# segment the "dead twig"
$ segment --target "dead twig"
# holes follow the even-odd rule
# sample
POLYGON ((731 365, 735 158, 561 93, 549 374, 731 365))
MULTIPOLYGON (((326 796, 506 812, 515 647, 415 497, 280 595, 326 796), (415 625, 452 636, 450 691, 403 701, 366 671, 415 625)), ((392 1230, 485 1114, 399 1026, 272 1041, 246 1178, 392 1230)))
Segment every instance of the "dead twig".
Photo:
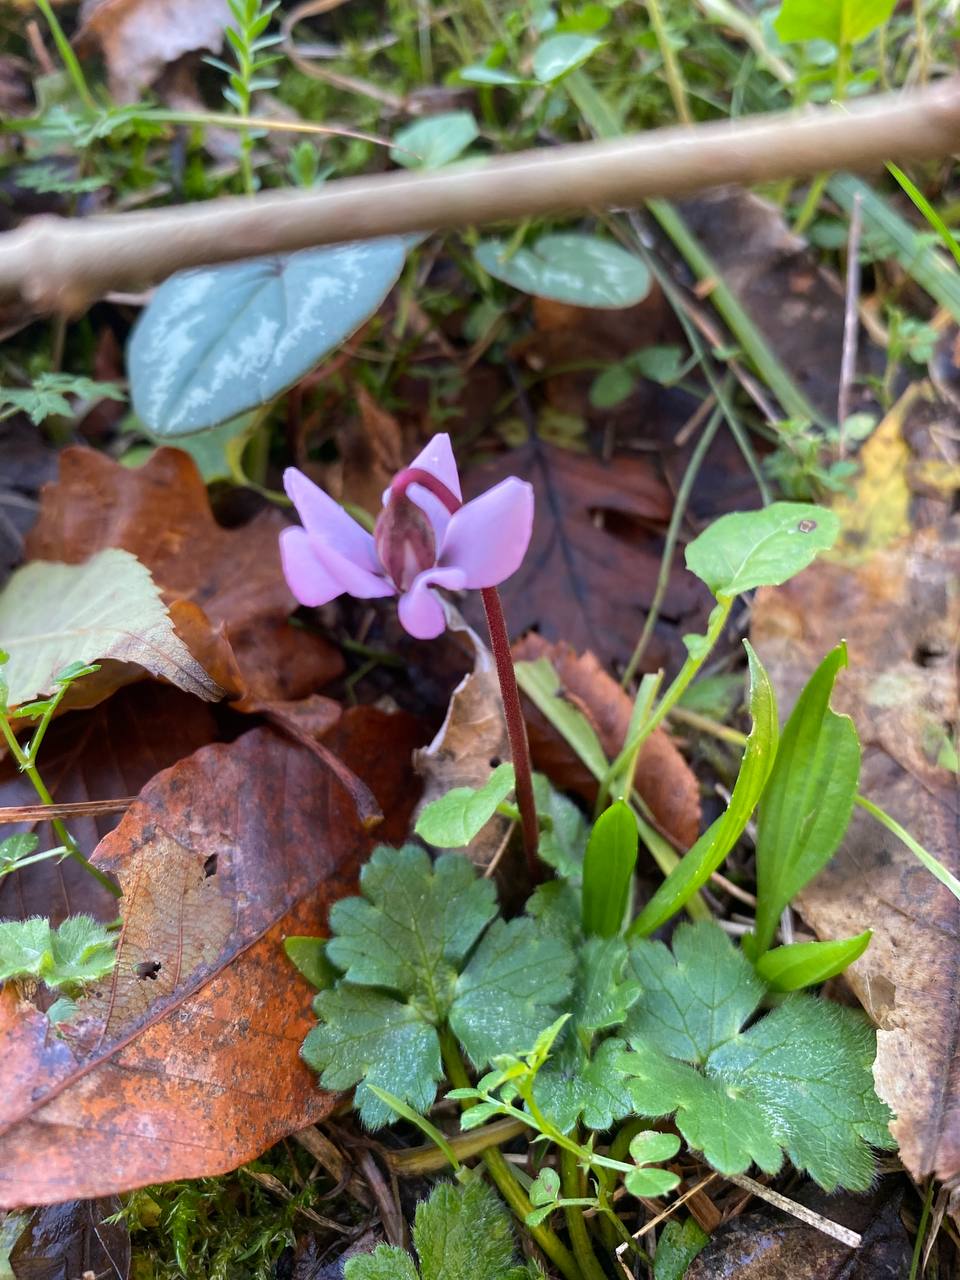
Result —
POLYGON ((845 454, 844 424, 850 413, 850 402, 855 375, 859 333, 859 308, 861 277, 860 260, 860 246, 862 231, 862 201, 859 191, 854 197, 848 237, 844 326, 840 378, 838 393, 838 420, 839 426, 838 455, 841 460, 845 454))
POLYGON ((634 205, 653 196, 674 196, 726 183, 749 184, 855 166, 862 168, 891 158, 916 159, 951 154, 960 142, 960 79, 951 79, 924 90, 880 96, 838 108, 828 107, 678 128, 672 127, 622 139, 535 150, 425 173, 400 172, 328 182, 320 191, 274 192, 189 205, 70 220, 44 215, 0 237, 0 302, 20 296, 39 310, 77 312, 110 289, 135 290, 185 268, 343 241, 346 228, 352 239, 467 226, 574 210, 634 205))

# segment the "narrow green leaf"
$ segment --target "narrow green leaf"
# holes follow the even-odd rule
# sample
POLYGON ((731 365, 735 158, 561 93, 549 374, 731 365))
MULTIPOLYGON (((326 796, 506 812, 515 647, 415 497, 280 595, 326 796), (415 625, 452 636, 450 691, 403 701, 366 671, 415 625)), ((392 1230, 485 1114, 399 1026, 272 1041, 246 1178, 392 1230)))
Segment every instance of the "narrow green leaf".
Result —
POLYGON ((515 664, 515 672, 521 688, 573 748, 597 779, 602 779, 608 766, 604 752, 593 726, 577 708, 561 695, 561 681, 548 658, 540 658, 533 662, 522 661, 515 664))
POLYGON ((466 82, 494 86, 518 86, 527 83, 522 77, 498 68, 489 67, 482 64, 472 64, 461 69, 459 73, 460 78, 466 82))
POLYGON ((581 65, 603 44, 602 40, 592 36, 574 33, 566 33, 550 37, 538 46, 534 54, 532 66, 536 79, 542 83, 551 83, 581 65))
POLYGON ((815 942, 788 944, 766 952, 758 959, 755 966, 757 974, 773 990, 787 992, 822 983, 842 972, 865 952, 873 935, 870 929, 860 934, 844 939, 815 942))
POLYGON ((760 586, 780 585, 809 565, 818 553, 832 546, 839 532, 839 520, 831 510, 809 504, 778 502, 757 511, 732 513, 721 517, 689 544, 686 550, 686 567, 704 581, 714 595, 731 597, 760 586))
POLYGON ((800 695, 782 735, 775 762, 759 806, 756 854, 758 893, 755 940, 758 955, 770 947, 781 913, 793 896, 827 864, 844 836, 857 792, 860 764, 860 745, 852 719, 832 712, 829 701, 837 674, 847 662, 846 646, 842 642, 823 660, 800 695))
POLYGON ((677 912, 719 867, 739 839, 766 785, 775 761, 779 733, 776 698, 767 673, 751 646, 745 642, 750 672, 750 709, 753 722, 728 808, 701 836, 663 883, 629 929, 630 936, 644 936, 651 933, 677 912))
POLYGON ((641 301, 650 290, 650 274, 642 261, 610 240, 584 233, 556 233, 542 236, 532 247, 511 251, 510 241, 486 240, 477 245, 473 255, 480 266, 492 276, 524 292, 580 306, 596 308, 623 308, 641 301))
POLYGON ((630 886, 638 854, 638 829, 633 813, 624 801, 618 800, 597 819, 590 836, 583 864, 582 911, 583 930, 586 935, 611 938, 620 933, 628 903, 630 886))
POLYGON ((506 762, 496 767, 482 788, 461 787, 452 789, 425 807, 418 817, 415 829, 417 834, 430 844, 440 848, 461 848, 467 846, 492 817, 498 806, 513 790, 515 781, 513 764, 506 762))

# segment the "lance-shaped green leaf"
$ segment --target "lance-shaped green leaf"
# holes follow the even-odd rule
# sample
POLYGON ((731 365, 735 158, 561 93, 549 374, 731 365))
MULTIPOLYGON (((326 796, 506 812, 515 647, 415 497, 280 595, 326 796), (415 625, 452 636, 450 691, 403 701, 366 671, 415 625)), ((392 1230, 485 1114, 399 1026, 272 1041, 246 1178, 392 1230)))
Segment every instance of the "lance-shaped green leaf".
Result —
POLYGON ((786 42, 820 39, 828 41, 838 47, 846 46, 859 42, 889 20, 897 0, 784 0, 774 23, 774 27, 780 39, 786 42))
POLYGON ((844 939, 788 944, 766 952, 757 960, 755 967, 758 976, 773 990, 787 992, 822 983, 842 972, 866 951, 872 935, 872 930, 867 930, 858 935, 844 939))
POLYGON ((781 584, 808 566, 819 552, 832 546, 840 529, 837 515, 825 508, 801 503, 777 502, 757 511, 732 513, 721 517, 706 528, 686 549, 686 567, 704 582, 715 596, 731 597, 760 586, 781 584))
POLYGON ((589 839, 583 865, 582 902, 582 921, 584 933, 589 937, 613 938, 620 932, 628 904, 630 887, 637 858, 639 836, 636 820, 628 805, 619 799, 599 816, 595 823, 589 839))
POLYGON ((784 729, 775 762, 759 805, 756 853, 758 899, 755 933, 749 948, 755 957, 770 947, 781 912, 799 890, 828 863, 846 832, 857 791, 860 766, 860 747, 853 721, 830 710, 829 701, 839 669, 847 663, 846 645, 841 643, 823 660, 803 690, 784 729))
POLYGON ((401 272, 406 251, 401 238, 391 238, 251 259, 227 265, 187 271, 172 276, 157 289, 135 329, 127 352, 133 405, 141 421, 154 433, 167 439, 211 428, 274 399, 344 341, 379 307, 401 272))
POLYGON ((750 708, 753 722, 728 808, 699 838, 659 888, 629 930, 632 937, 649 935, 676 913, 719 867, 739 839, 766 785, 777 754, 778 724, 776 698, 767 673, 751 646, 745 642, 750 672, 750 708))

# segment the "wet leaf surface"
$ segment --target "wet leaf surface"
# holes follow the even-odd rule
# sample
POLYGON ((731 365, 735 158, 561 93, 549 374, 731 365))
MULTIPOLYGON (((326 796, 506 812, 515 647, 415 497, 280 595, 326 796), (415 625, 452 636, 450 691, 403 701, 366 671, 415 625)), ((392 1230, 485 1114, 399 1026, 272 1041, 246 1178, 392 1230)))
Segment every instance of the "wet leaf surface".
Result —
MULTIPOLYGON (((311 1022, 309 988, 283 954, 283 936, 323 932, 330 904, 353 889, 357 868, 372 846, 347 796, 312 752, 269 729, 254 729, 232 744, 206 747, 153 779, 96 854, 97 865, 116 874, 125 892, 116 973, 81 1002, 80 1017, 61 1039, 52 1034, 43 1014, 9 987, 0 995, 0 1046, 7 1075, 0 1115, 0 1204, 10 1207, 101 1195, 151 1182, 219 1173, 253 1157, 284 1135, 327 1115, 336 1099, 319 1091, 297 1052, 311 1022)), ((347 713, 331 744, 348 765, 356 765, 368 778, 387 817, 378 834, 383 840, 402 840, 416 795, 408 759, 420 729, 410 717, 360 709, 347 713)))
MULTIPOLYGON (((956 643, 960 619, 958 528, 955 520, 940 529, 927 529, 853 567, 822 561, 779 590, 759 592, 753 609, 753 641, 787 707, 823 653, 845 636, 851 660, 837 687, 834 706, 854 718, 864 749, 860 787, 956 875, 960 870, 956 820, 958 805, 957 776, 941 753, 951 744, 958 715, 956 643)), ((904 1162, 914 1176, 950 1178, 960 1171, 960 1055, 955 1032, 960 964, 960 903, 898 841, 863 812, 856 812, 843 844, 832 863, 801 893, 797 906, 821 938, 840 938, 873 927, 872 944, 845 976, 879 1028, 875 1076, 879 1092, 898 1116, 892 1127, 904 1162)))
POLYGON ((127 1280, 131 1262, 131 1247, 127 1227, 122 1223, 111 1223, 104 1220, 120 1212, 122 1205, 118 1197, 88 1201, 71 1201, 35 1209, 26 1218, 9 1253, 9 1265, 13 1280, 74 1280, 78 1277, 93 1275, 104 1280, 127 1280))

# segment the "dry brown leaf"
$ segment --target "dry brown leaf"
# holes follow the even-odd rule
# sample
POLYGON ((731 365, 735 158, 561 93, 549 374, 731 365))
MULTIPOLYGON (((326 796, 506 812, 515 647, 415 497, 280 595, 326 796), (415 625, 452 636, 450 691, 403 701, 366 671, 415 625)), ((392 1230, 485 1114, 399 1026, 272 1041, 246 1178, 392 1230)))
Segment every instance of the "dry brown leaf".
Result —
MULTIPOLYGON (((674 500, 648 463, 625 455, 608 463, 534 441, 468 473, 465 484, 470 497, 512 474, 532 482, 536 500, 533 539, 521 568, 500 588, 511 635, 537 629, 549 641, 565 641, 578 651, 590 650, 607 665, 626 661, 635 646, 654 592, 660 565, 660 542, 654 532, 668 521, 674 500)), ((692 575, 682 572, 672 578, 661 609, 661 618, 688 631, 705 599, 705 591, 692 575)), ((657 632, 646 656, 653 667, 667 664, 674 655, 657 632)), ((468 599, 463 609, 471 625, 482 626, 479 600, 468 599)))
MULTIPOLYGON (((218 731, 209 705, 168 686, 146 682, 124 688, 92 711, 69 713, 52 724, 42 747, 41 774, 58 804, 136 795, 155 774, 214 740, 218 731)), ((56 924, 69 914, 85 911, 107 921, 116 918, 117 902, 87 872, 70 860, 58 864, 51 859, 0 879, 0 917, 51 916, 56 924)), ((9 757, 0 762, 0 807, 36 803, 37 797, 30 783, 9 757)), ((71 818, 65 823, 88 857, 99 842, 119 822, 119 815, 105 815, 95 818, 71 818)), ((59 844, 48 823, 0 826, 0 838, 18 831, 35 830, 42 850, 59 844)))
POLYGON ((124 1220, 112 1221, 124 1206, 117 1196, 94 1201, 75 1201, 33 1209, 23 1224, 15 1228, 18 1234, 10 1246, 7 1275, 14 1280, 71 1280, 93 1276, 101 1280, 127 1280, 131 1263, 131 1246, 128 1226, 124 1220))
POLYGON ((186 53, 196 50, 218 51, 222 45, 224 28, 231 22, 227 0, 85 0, 80 13, 82 25, 76 40, 82 52, 95 40, 102 51, 107 65, 111 95, 121 102, 135 101, 145 87, 153 83, 165 67, 186 53))
MULTIPOLYGON (((753 608, 752 641, 771 674, 782 706, 789 707, 816 664, 843 637, 849 643, 850 665, 839 681, 833 705, 854 717, 864 749, 861 790, 896 819, 955 875, 960 874, 957 832, 958 794, 956 773, 936 763, 940 749, 951 742, 958 719, 957 637, 960 632, 960 528, 955 520, 941 529, 927 529, 855 567, 821 561, 779 589, 759 592, 753 608)), ((956 1004, 960 996, 957 900, 900 843, 864 813, 857 811, 837 857, 799 896, 798 908, 820 937, 837 938, 872 928, 875 935, 866 953, 845 975, 879 1029, 875 1075, 878 1091, 898 1116, 892 1127, 904 1162, 914 1177, 953 1178, 960 1172, 960 1055, 956 1035, 956 1004)))
POLYGON ((378 404, 362 384, 356 383, 354 387, 358 415, 351 417, 347 426, 336 434, 340 459, 334 468, 327 468, 327 486, 338 500, 353 503, 374 515, 381 510, 383 493, 396 473, 406 465, 407 459, 401 429, 396 419, 378 404))
MULTIPOLYGON (((540 635, 530 634, 512 648, 517 661, 532 661, 548 657, 558 674, 566 696, 592 723, 608 758, 613 759, 622 748, 629 725, 632 706, 631 698, 590 653, 579 655, 567 644, 550 645, 540 635)), ((699 786, 694 774, 670 736, 660 728, 651 735, 641 751, 635 777, 636 788, 649 807, 658 826, 680 849, 687 850, 699 836, 701 813, 699 786)), ((528 725, 534 762, 560 789, 574 792, 592 806, 597 796, 597 781, 557 731, 527 699, 523 708, 528 725)))
MULTIPOLYGON (((285 935, 324 932, 329 905, 354 888, 357 870, 372 844, 346 796, 311 751, 263 727, 228 745, 207 746, 154 778, 95 855, 96 864, 116 875, 124 889, 122 930, 115 973, 81 1001, 79 1020, 60 1037, 52 1036, 46 1018, 9 984, 0 997, 0 1053, 6 1077, 0 1108, 0 1207, 100 1196, 151 1182, 216 1174, 252 1158, 278 1139, 327 1115, 337 1099, 320 1091, 297 1051, 311 1023, 309 987, 284 957, 285 935)), ((413 718, 361 708, 347 713, 334 736, 336 750, 351 767, 363 769, 388 817, 380 835, 396 842, 404 837, 416 795, 409 760, 419 729, 413 718)))
MULTIPOLYGON (((423 806, 455 787, 483 787, 497 763, 511 758, 499 684, 492 655, 478 635, 466 624, 454 608, 447 605, 448 631, 460 636, 473 652, 473 668, 454 689, 443 724, 429 745, 415 753, 414 766, 424 779, 423 806)), ((477 867, 485 868, 495 861, 509 835, 512 824, 506 817, 494 815, 465 850, 477 867)))

